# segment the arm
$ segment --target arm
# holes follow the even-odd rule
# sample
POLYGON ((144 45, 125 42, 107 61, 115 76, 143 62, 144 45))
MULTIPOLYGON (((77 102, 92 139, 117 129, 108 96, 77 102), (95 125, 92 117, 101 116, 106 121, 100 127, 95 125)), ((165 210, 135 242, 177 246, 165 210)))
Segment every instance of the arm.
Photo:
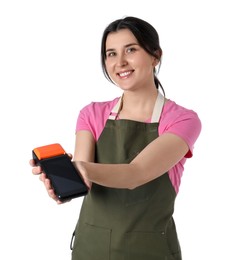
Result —
MULTIPOLYGON (((73 160, 75 161, 94 162, 94 161, 95 141, 92 135, 89 131, 79 131, 76 133, 75 148, 74 156, 73 160)), ((90 189, 91 187, 91 182, 86 176, 84 172, 82 175, 84 182, 85 182, 90 189)))
POLYGON ((91 181, 99 184, 105 186, 117 188, 126 188, 133 189, 154 179, 160 176, 166 172, 182 159, 189 149, 187 143, 181 138, 173 134, 167 133, 152 141, 141 153, 140 152, 130 164, 98 164, 79 161, 80 157, 76 160, 75 164, 84 178, 87 178, 91 181))

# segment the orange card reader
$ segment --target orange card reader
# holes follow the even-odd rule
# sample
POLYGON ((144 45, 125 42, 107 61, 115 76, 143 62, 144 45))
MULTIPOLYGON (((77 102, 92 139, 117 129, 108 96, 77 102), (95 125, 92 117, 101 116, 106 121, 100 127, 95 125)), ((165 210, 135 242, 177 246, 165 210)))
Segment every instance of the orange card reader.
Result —
POLYGON ((32 156, 35 161, 36 165, 41 166, 43 171, 47 176, 50 181, 55 193, 59 200, 63 202, 75 198, 79 197, 84 196, 88 193, 88 188, 85 184, 80 175, 78 171, 73 164, 70 158, 60 144, 56 143, 39 147, 32 150, 32 156))

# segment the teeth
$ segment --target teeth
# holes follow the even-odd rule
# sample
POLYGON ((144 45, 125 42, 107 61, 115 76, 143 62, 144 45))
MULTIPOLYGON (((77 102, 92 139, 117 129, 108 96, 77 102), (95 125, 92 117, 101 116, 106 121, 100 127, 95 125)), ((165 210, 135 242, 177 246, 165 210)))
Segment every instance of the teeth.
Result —
POLYGON ((122 72, 124 73, 119 73, 120 77, 124 77, 130 74, 130 72, 122 72))

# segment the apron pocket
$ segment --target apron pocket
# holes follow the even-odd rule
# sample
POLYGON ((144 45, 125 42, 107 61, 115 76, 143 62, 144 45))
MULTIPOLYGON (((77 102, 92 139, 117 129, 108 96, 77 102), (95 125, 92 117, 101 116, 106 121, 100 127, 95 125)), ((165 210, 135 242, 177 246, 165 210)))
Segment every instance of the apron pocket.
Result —
POLYGON ((132 232, 127 234, 127 238, 128 256, 127 260, 137 260, 141 259, 148 260, 181 260, 180 256, 180 252, 171 252, 167 243, 167 238, 164 232, 132 232))
POLYGON ((105 260, 109 260, 109 254, 111 235, 111 230, 109 229, 99 227, 87 224, 84 224, 80 230, 77 229, 76 232, 73 248, 72 255, 72 260, 81 260, 85 259, 92 260, 99 260, 103 259, 105 260))

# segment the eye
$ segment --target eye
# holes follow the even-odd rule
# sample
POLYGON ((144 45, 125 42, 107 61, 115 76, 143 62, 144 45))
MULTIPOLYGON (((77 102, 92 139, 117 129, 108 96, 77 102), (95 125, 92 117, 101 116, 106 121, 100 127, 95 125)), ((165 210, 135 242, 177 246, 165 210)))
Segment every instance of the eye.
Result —
POLYGON ((131 53, 136 51, 136 48, 132 47, 130 47, 126 49, 126 53, 131 53))
POLYGON ((107 52, 106 55, 107 59, 108 57, 112 57, 116 56, 116 53, 111 51, 112 52, 107 52))

